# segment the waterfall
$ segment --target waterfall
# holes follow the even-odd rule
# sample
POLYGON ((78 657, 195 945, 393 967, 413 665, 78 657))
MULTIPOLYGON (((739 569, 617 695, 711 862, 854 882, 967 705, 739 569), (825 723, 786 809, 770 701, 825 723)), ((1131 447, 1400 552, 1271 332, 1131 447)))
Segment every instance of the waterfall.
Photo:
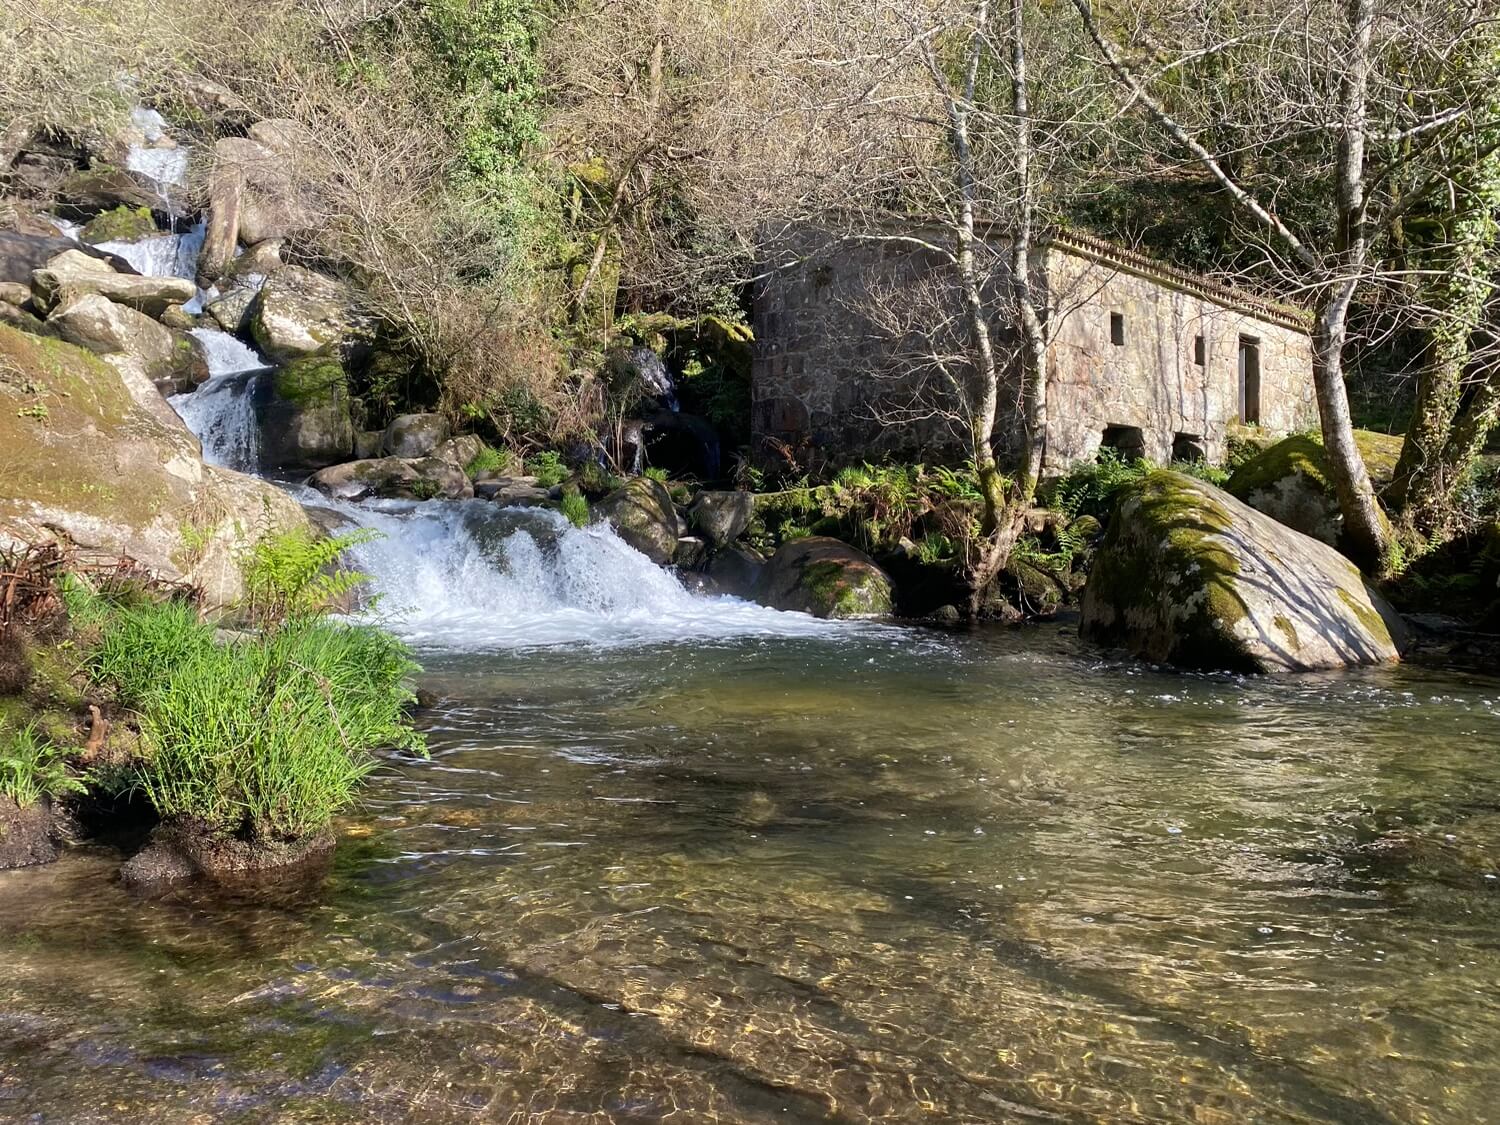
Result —
POLYGON ((147 143, 130 145, 126 157, 126 169, 143 174, 154 181, 159 195, 166 199, 169 188, 186 186, 189 160, 189 150, 179 147, 155 147, 166 135, 165 121, 157 111, 137 105, 131 112, 132 123, 140 129, 147 143))
POLYGON ((678 579, 626 544, 604 523, 577 530, 555 511, 532 508, 499 508, 485 501, 377 502, 358 506, 329 500, 308 491, 303 500, 328 506, 381 537, 351 550, 352 563, 368 576, 394 631, 420 647, 489 651, 570 644, 604 647, 734 637, 799 637, 836 635, 851 628, 799 614, 783 613, 730 597, 706 597, 690 593, 678 579))
POLYGON ((232 335, 213 328, 197 327, 190 332, 202 343, 211 378, 196 390, 169 398, 169 403, 202 444, 204 461, 210 464, 253 473, 259 468, 259 436, 255 400, 258 383, 268 364, 253 349, 232 335))
POLYGON ((96 249, 122 257, 139 273, 145 276, 176 277, 191 280, 195 277, 198 257, 205 237, 206 225, 200 222, 182 234, 162 233, 131 241, 108 241, 97 244, 96 249))

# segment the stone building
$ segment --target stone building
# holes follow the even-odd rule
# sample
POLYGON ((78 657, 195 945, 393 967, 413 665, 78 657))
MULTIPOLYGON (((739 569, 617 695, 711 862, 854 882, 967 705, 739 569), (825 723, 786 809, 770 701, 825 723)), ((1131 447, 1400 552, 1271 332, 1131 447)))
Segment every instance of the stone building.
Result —
MULTIPOLYGON (((1256 424, 1277 435, 1317 425, 1306 315, 1094 238, 1069 235, 1038 246, 1032 268, 1047 311, 1050 342, 1045 469, 1056 473, 1108 446, 1158 462, 1192 458, 1224 459, 1227 430, 1235 423, 1256 424)), ((966 455, 951 383, 943 375, 962 363, 961 320, 934 255, 901 242, 871 241, 820 248, 814 231, 791 253, 798 265, 766 274, 754 297, 753 444, 763 465, 796 460, 828 466, 883 457, 934 460, 966 455)), ((1018 443, 1018 377, 1007 380, 993 441, 1003 455, 1018 443)), ((989 230, 991 309, 1005 309, 1003 235, 989 230)), ((992 324, 998 345, 1014 366, 1014 325, 992 324)))

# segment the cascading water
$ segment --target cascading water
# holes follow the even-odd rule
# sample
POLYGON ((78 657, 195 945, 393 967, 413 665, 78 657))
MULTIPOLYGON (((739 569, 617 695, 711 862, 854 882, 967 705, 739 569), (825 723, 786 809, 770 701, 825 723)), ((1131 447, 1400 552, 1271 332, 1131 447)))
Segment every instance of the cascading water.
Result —
POLYGON ((675 578, 625 543, 604 523, 579 530, 548 509, 498 508, 485 501, 378 502, 359 506, 330 501, 307 491, 302 500, 327 506, 380 537, 352 549, 352 563, 368 575, 394 630, 419 647, 484 651, 576 644, 604 647, 737 637, 801 637, 834 635, 850 628, 800 614, 780 612, 732 597, 708 597, 691 593, 675 578))
POLYGON ((148 144, 132 144, 127 152, 126 169, 143 174, 154 181, 159 195, 166 199, 171 188, 186 186, 189 161, 189 150, 179 147, 159 147, 166 131, 165 121, 157 111, 137 105, 131 112, 132 123, 141 130, 148 144))
MULTIPOLYGON (((309 488, 289 489, 304 505, 332 508, 351 523, 377 532, 377 538, 352 548, 353 564, 367 574, 393 629, 414 644, 428 649, 495 650, 574 644, 614 646, 739 637, 800 637, 837 635, 850 627, 774 610, 735 598, 699 596, 620 539, 606 523, 578 530, 556 512, 544 509, 499 508, 485 501, 378 502, 358 505, 330 500, 309 488)), ((201 443, 206 463, 253 473, 259 471, 258 386, 271 366, 244 341, 212 327, 191 330, 204 348, 211 378, 195 390, 168 400, 201 443)), ((186 232, 100 245, 146 275, 194 278, 205 229, 201 222, 186 232)), ((167 185, 179 182, 176 162, 186 171, 186 150, 135 147, 131 164, 167 185)), ((677 404, 670 374, 655 354, 647 350, 644 375, 649 390, 675 411, 677 404)), ((152 110, 135 118, 150 144, 160 143, 166 124, 152 110)), ((265 278, 245 275, 234 283, 259 289, 265 278)), ((215 294, 200 292, 188 311, 196 313, 215 294)))

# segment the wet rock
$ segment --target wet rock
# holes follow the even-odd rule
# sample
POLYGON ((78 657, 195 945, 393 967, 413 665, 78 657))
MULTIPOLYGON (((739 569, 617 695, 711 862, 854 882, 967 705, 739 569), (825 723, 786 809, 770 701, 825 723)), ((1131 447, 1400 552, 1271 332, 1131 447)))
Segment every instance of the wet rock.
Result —
POLYGON ((338 282, 301 267, 287 266, 269 277, 251 311, 250 331, 261 352, 269 359, 281 362, 312 355, 333 355, 358 330, 359 322, 350 291, 338 282))
POLYGON ((673 565, 684 570, 697 570, 707 559, 708 546, 703 539, 691 536, 680 536, 673 559, 673 565))
POLYGON ((228 288, 223 290, 221 295, 205 305, 205 313, 218 324, 221 329, 232 334, 238 334, 249 330, 253 306, 259 294, 258 286, 247 278, 228 282, 228 288))
POLYGON ((146 177, 122 168, 98 165, 88 169, 71 173, 57 186, 55 194, 64 211, 81 217, 122 206, 129 208, 145 207, 157 211, 170 210, 169 206, 156 191, 154 186, 146 177))
POLYGON ((53 861, 59 856, 54 836, 54 822, 50 802, 45 798, 23 809, 9 797, 0 796, 0 870, 45 864, 53 861))
MULTIPOLYGON (((1276 442, 1240 465, 1225 484, 1225 491, 1260 512, 1296 530, 1335 547, 1343 547, 1343 521, 1335 491, 1328 478, 1326 458, 1321 441, 1314 436, 1297 434, 1276 442)), ((1356 430, 1355 440, 1377 491, 1392 480, 1402 441, 1400 437, 1356 430)))
POLYGON ((491 501, 500 506, 513 506, 526 507, 546 505, 553 500, 551 491, 538 486, 534 477, 505 477, 493 476, 473 484, 475 495, 491 501))
POLYGON ((272 397, 261 407, 262 461, 271 467, 318 469, 341 462, 353 455, 354 436, 346 374, 338 360, 324 357, 305 357, 289 362, 272 375, 272 397))
POLYGON ((388 426, 383 436, 382 449, 389 456, 407 458, 423 457, 431 454, 443 443, 448 440, 450 429, 444 417, 434 413, 415 413, 397 416, 388 426))
POLYGON ((688 510, 688 518, 692 526, 714 547, 722 547, 740 538, 748 528, 754 513, 754 494, 744 491, 704 491, 697 494, 688 510))
POLYGON ((97 294, 153 317, 160 316, 168 307, 192 301, 198 291, 191 281, 173 277, 148 277, 137 274, 120 274, 104 261, 73 248, 55 257, 41 269, 34 271, 31 279, 34 303, 41 312, 48 313, 68 296, 97 294))
MULTIPOLYGON (((71 295, 53 311, 46 324, 62 339, 139 371, 163 395, 182 393, 208 379, 207 360, 200 342, 189 334, 169 329, 147 315, 97 294, 71 295)), ((164 401, 150 408, 164 420, 176 415, 164 401)))
POLYGON ((678 517, 670 495, 664 485, 647 477, 636 477, 596 504, 596 513, 611 524, 620 538, 658 564, 663 566, 673 560, 678 541, 678 517))
POLYGON ((458 499, 474 496, 474 488, 464 473, 449 463, 431 457, 411 460, 388 457, 349 462, 324 469, 309 478, 308 485, 329 496, 350 502, 372 497, 418 500, 439 498, 458 499))
POLYGON ((1257 672, 1308 670, 1397 661, 1406 630, 1395 613, 1365 581, 1355 566, 1327 544, 1293 530, 1206 483, 1174 472, 1160 469, 1122 491, 1083 594, 1081 630, 1086 638, 1127 649, 1141 658, 1185 667, 1257 672))
POLYGON ((127 888, 137 893, 155 893, 197 877, 235 886, 254 886, 267 876, 277 880, 302 872, 309 878, 321 877, 324 862, 331 856, 337 838, 328 830, 298 841, 248 841, 214 836, 182 825, 167 824, 156 829, 146 847, 122 865, 120 875, 127 888))
MULTIPOLYGON (((100 356, 62 340, 28 335, 0 324, 0 455, 8 469, 0 475, 0 541, 70 543, 94 555, 128 555, 163 577, 202 584, 210 607, 233 603, 244 594, 240 562, 261 536, 308 525, 301 509, 285 492, 263 481, 202 464, 198 444, 132 357, 100 356), (26 409, 36 401, 46 404, 47 416, 40 419, 26 409), (184 529, 192 533, 192 551, 185 549, 184 529)), ((96 296, 83 298, 123 313, 141 316, 96 296)))
POLYGON ((765 557, 759 552, 745 544, 732 544, 712 554, 706 570, 707 586, 713 592, 752 600, 760 586, 766 563, 765 557))
POLYGON ((850 618, 883 616, 892 613, 893 587, 891 580, 871 558, 855 548, 836 539, 815 536, 794 540, 782 545, 768 563, 758 591, 759 600, 774 608, 803 612, 826 618, 850 618))

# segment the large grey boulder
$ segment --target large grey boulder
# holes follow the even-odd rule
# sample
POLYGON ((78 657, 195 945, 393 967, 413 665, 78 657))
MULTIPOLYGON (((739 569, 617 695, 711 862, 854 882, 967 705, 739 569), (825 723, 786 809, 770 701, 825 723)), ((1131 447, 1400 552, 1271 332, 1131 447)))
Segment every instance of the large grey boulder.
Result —
POLYGON ((747 531, 754 513, 754 495, 746 491, 705 491, 698 493, 687 510, 688 518, 693 527, 713 546, 722 547, 739 539, 747 531))
MULTIPOLYGON (((251 477, 202 464, 199 444, 135 364, 101 356, 59 339, 34 336, 0 325, 0 369, 16 373, 16 379, 0 378, 0 543, 61 541, 93 553, 128 556, 166 578, 187 580, 204 587, 210 605, 230 604, 244 593, 241 566, 246 550, 263 535, 308 525, 300 507, 282 490, 251 477)), ((111 304, 95 294, 83 300, 111 304)))
POLYGON ((287 266, 268 277, 252 310, 250 331, 262 354, 273 361, 282 362, 305 356, 335 354, 356 330, 359 323, 350 291, 338 282, 301 267, 287 266))
POLYGON ((777 609, 802 612, 824 618, 853 618, 887 616, 893 611, 893 585, 890 578, 868 555, 834 538, 813 536, 785 542, 768 561, 756 595, 763 603, 777 609))
POLYGON ((392 457, 347 462, 324 469, 309 478, 308 484, 325 495, 345 501, 355 501, 372 497, 414 500, 471 498, 474 494, 473 487, 465 474, 450 463, 430 457, 409 460, 392 457))
POLYGON ((204 312, 224 331, 233 334, 238 334, 249 329, 253 307, 259 293, 257 285, 247 281, 240 283, 231 283, 221 288, 221 295, 204 305, 204 312))
POLYGON ((1292 529, 1206 483, 1173 471, 1158 470, 1123 490, 1095 558, 1083 599, 1081 631, 1086 638, 1126 649, 1141 658, 1183 667, 1255 672, 1295 671, 1397 661, 1405 632, 1399 618, 1350 561, 1328 545, 1292 529))
POLYGON ((762 554, 746 544, 736 543, 716 551, 709 560, 706 569, 706 583, 711 592, 753 600, 761 586, 767 560, 762 554))
POLYGON ((539 486, 535 477, 514 477, 494 476, 474 483, 475 496, 489 500, 502 507, 509 506, 528 507, 546 505, 553 501, 552 491, 539 486))
POLYGON ((661 483, 646 477, 636 477, 595 505, 595 513, 612 525, 620 538, 659 565, 667 565, 674 557, 678 543, 678 517, 669 492, 661 483))
POLYGON ((432 455, 453 464, 467 472, 469 466, 483 452, 485 445, 481 438, 473 434, 462 434, 447 439, 434 448, 432 455))
POLYGON ((58 255, 32 274, 33 300, 40 311, 49 312, 67 296, 95 293, 154 317, 159 317, 171 306, 191 301, 198 291, 192 282, 176 277, 155 277, 118 273, 105 261, 73 248, 58 255))
MULTIPOLYGON (((84 348, 143 375, 163 396, 182 393, 206 381, 210 374, 202 343, 188 333, 169 329, 143 313, 94 293, 73 294, 53 310, 46 324, 61 339, 84 348)), ((152 410, 163 417, 171 414, 171 408, 163 402, 152 410)))
POLYGON ((30 288, 33 272, 46 266, 51 260, 68 251, 76 251, 107 263, 117 272, 130 275, 136 272, 123 258, 57 235, 46 235, 18 232, 0 231, 0 281, 23 284, 30 288))
POLYGON ((415 458, 430 455, 449 438, 450 429, 445 417, 434 413, 414 413, 397 416, 387 427, 382 442, 383 451, 389 456, 401 458, 415 458))
POLYGON ((272 394, 261 410, 261 461, 270 467, 316 469, 346 461, 354 452, 355 434, 346 375, 338 359, 315 356, 292 360, 272 375, 272 394))
POLYGON ((209 221, 199 265, 200 276, 214 280, 230 267, 236 243, 251 245, 285 238, 313 227, 316 215, 306 201, 299 155, 308 143, 301 125, 290 121, 273 121, 252 125, 250 137, 230 137, 216 141, 209 187, 209 221))

